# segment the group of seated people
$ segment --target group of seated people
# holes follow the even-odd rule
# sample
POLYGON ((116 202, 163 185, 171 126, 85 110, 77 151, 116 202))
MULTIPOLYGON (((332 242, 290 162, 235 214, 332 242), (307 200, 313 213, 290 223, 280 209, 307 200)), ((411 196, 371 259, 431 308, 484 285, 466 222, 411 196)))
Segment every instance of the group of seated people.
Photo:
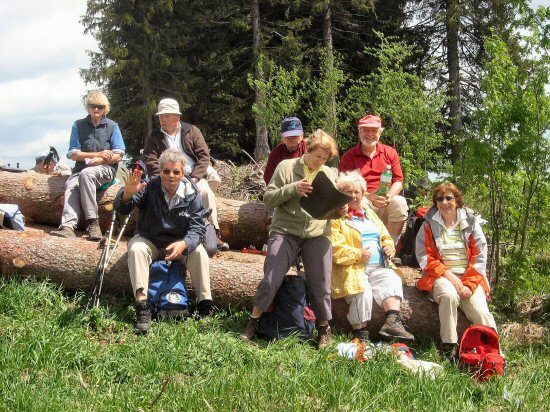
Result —
MULTIPOLYGON (((265 206, 274 208, 264 269, 264 276, 257 289, 252 312, 240 338, 249 342, 257 334, 260 317, 268 308, 289 269, 301 255, 310 301, 317 320, 319 349, 330 345, 332 338, 329 322, 332 316, 331 299, 344 298, 349 306, 347 317, 355 338, 364 341, 369 340, 368 323, 371 318, 374 300, 385 311, 386 319, 378 334, 390 340, 412 341, 415 337, 405 329, 399 312, 403 295, 402 279, 394 271, 395 248, 408 213, 407 202, 399 194, 403 187, 403 175, 396 149, 379 142, 383 129, 379 116, 367 115, 358 122, 359 144, 343 154, 338 173, 325 164, 338 154, 337 145, 332 137, 320 129, 304 140, 301 123, 296 117, 283 120, 282 142, 271 153, 266 170, 267 188, 264 195, 265 206), (309 195, 313 189, 312 182, 320 171, 325 173, 338 189, 352 198, 332 220, 315 220, 301 206, 300 199, 309 195), (392 181, 387 194, 377 194, 382 173, 389 165, 392 171, 392 181)), ((430 293, 439 306, 441 353, 450 359, 458 355, 457 308, 461 308, 471 322, 497 328, 486 301, 490 290, 485 271, 487 244, 479 223, 465 208, 461 191, 453 183, 443 183, 435 188, 432 198, 433 204, 416 239, 416 252, 423 274, 416 287, 430 293)))
MULTIPOLYGON (((415 337, 405 329, 400 314, 403 291, 402 281, 394 270, 395 247, 408 215, 407 203, 401 195, 404 179, 397 150, 381 143, 382 121, 378 116, 367 115, 358 122, 359 143, 344 154, 337 170, 325 164, 338 156, 337 142, 327 133, 319 128, 305 140, 301 121, 293 116, 282 121, 282 142, 271 152, 264 176, 267 186, 264 196, 264 204, 273 210, 262 282, 257 286, 252 314, 239 338, 248 341, 256 336, 260 316, 268 309, 290 268, 301 257, 310 301, 317 320, 319 349, 331 344, 332 299, 344 298, 349 306, 347 317, 356 338, 365 341, 369 339, 368 325, 373 309, 373 300, 385 311, 386 319, 378 334, 389 339, 412 341, 415 337), (302 208, 300 200, 313 192, 313 180, 321 171, 352 201, 339 209, 333 219, 315 219, 302 208), (381 175, 389 167, 392 173, 392 182, 386 194, 377 193, 381 175)), ((208 256, 201 243, 208 218, 218 232, 218 248, 226 251, 229 247, 219 236, 215 197, 208 182, 210 163, 209 150, 200 129, 181 120, 178 102, 172 99, 161 99, 157 113, 161 127, 148 137, 143 155, 150 180, 142 181, 144 170, 134 169, 124 179, 124 186, 115 200, 115 210, 128 214, 136 206, 140 211, 136 234, 128 244, 128 264, 136 305, 136 333, 148 333, 151 322, 151 312, 147 304, 149 265, 156 259, 181 260, 189 270, 201 315, 212 314, 208 256)), ((487 305, 490 290, 485 271, 487 244, 480 225, 465 209, 462 193, 453 183, 443 183, 433 190, 433 204, 416 239, 416 253, 423 275, 416 287, 430 293, 439 306, 441 349, 448 356, 455 356, 458 346, 457 325, 457 307, 461 308, 471 322, 497 327, 487 305)), ((66 184, 65 201, 61 225, 52 235, 72 238, 82 212, 88 226, 88 238, 98 240, 102 235, 98 220, 96 190, 114 179, 125 149, 120 127, 106 116, 110 108, 106 96, 97 90, 86 95, 85 106, 88 116, 75 122, 72 128, 68 158, 77 162, 66 184)))

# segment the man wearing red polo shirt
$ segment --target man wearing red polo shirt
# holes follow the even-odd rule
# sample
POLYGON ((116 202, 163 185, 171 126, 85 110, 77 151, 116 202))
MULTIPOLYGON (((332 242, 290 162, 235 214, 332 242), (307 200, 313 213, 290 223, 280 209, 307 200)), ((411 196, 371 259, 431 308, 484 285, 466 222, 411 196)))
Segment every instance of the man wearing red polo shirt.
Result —
POLYGON ((404 177, 397 151, 392 147, 379 142, 383 130, 381 118, 374 115, 368 115, 359 120, 358 131, 360 143, 343 154, 338 171, 359 170, 367 183, 367 190, 366 197, 377 214, 386 226, 396 244, 408 215, 408 208, 405 198, 399 195, 403 188, 404 177), (391 186, 386 196, 380 196, 375 193, 379 187, 382 172, 386 170, 388 165, 391 166, 393 176, 391 186))

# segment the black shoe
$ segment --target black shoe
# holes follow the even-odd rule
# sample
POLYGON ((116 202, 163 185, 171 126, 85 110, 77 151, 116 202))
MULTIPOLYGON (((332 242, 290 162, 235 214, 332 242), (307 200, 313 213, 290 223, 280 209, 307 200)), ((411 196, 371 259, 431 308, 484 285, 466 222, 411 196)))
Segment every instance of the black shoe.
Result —
POLYGON ((101 239, 103 235, 100 228, 98 219, 90 219, 86 221, 88 225, 87 228, 88 236, 88 240, 92 241, 96 241, 101 239))
POLYGON ((402 321, 400 314, 392 313, 386 317, 386 320, 379 332, 379 334, 385 338, 390 339, 413 341, 415 340, 414 336, 405 330, 402 321))
POLYGON ((246 325, 244 330, 239 336, 240 339, 245 341, 249 341, 253 339, 256 335, 258 330, 259 322, 259 318, 254 318, 250 317, 246 325))
POLYGON ((214 308, 212 300, 206 299, 204 299, 198 303, 197 308, 198 313, 199 317, 207 317, 212 316, 213 312, 214 312, 214 308))
POLYGON ((444 343, 442 342, 439 347, 439 352, 441 357, 448 360, 451 364, 458 365, 459 357, 459 347, 458 343, 444 343))
POLYGON ((151 325, 151 310, 147 301, 137 301, 136 304, 136 321, 134 330, 136 334, 146 334, 149 332, 151 325))

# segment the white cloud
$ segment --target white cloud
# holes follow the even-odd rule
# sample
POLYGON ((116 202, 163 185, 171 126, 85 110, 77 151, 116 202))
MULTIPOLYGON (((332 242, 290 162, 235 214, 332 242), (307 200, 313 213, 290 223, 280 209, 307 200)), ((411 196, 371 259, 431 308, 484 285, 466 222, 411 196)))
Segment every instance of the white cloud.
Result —
POLYGON ((59 69, 45 73, 36 77, 19 79, 7 82, 0 83, 0 95, 9 96, 0 107, 0 118, 4 118, 7 123, 19 121, 18 117, 28 117, 29 112, 34 115, 53 114, 73 109, 77 106, 82 107, 80 103, 81 97, 84 93, 83 82, 79 76, 76 68, 59 69))
POLYGON ((90 67, 86 49, 98 49, 95 41, 91 36, 83 34, 84 28, 79 22, 86 9, 86 0, 44 0, 39 1, 0 2, 0 62, 0 94, 3 98, 0 104, 0 159, 14 166, 18 161, 22 168, 34 167, 34 156, 51 145, 55 146, 63 159, 68 147, 71 125, 77 119, 86 116, 81 101, 82 95, 92 86, 86 86, 79 76, 79 69, 90 67))

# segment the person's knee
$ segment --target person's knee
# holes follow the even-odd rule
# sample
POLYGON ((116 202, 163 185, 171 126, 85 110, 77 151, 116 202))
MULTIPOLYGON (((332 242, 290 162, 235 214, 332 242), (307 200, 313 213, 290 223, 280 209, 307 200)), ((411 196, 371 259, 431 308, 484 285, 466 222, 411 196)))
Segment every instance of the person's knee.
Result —
POLYGON ((446 291, 442 293, 441 293, 438 298, 439 300, 439 304, 449 304, 453 306, 458 306, 460 301, 460 297, 455 293, 450 293, 446 291))
POLYGON ((397 195, 391 198, 388 207, 388 215, 390 221, 406 221, 408 214, 408 206, 406 200, 403 196, 397 195))
POLYGON ((149 254, 149 249, 147 245, 145 243, 141 242, 134 242, 136 243, 131 243, 128 248, 128 256, 130 257, 145 256, 149 254))
POLYGON ((79 182, 88 182, 95 181, 96 179, 94 171, 93 172, 92 168, 86 168, 82 170, 79 175, 79 182))

